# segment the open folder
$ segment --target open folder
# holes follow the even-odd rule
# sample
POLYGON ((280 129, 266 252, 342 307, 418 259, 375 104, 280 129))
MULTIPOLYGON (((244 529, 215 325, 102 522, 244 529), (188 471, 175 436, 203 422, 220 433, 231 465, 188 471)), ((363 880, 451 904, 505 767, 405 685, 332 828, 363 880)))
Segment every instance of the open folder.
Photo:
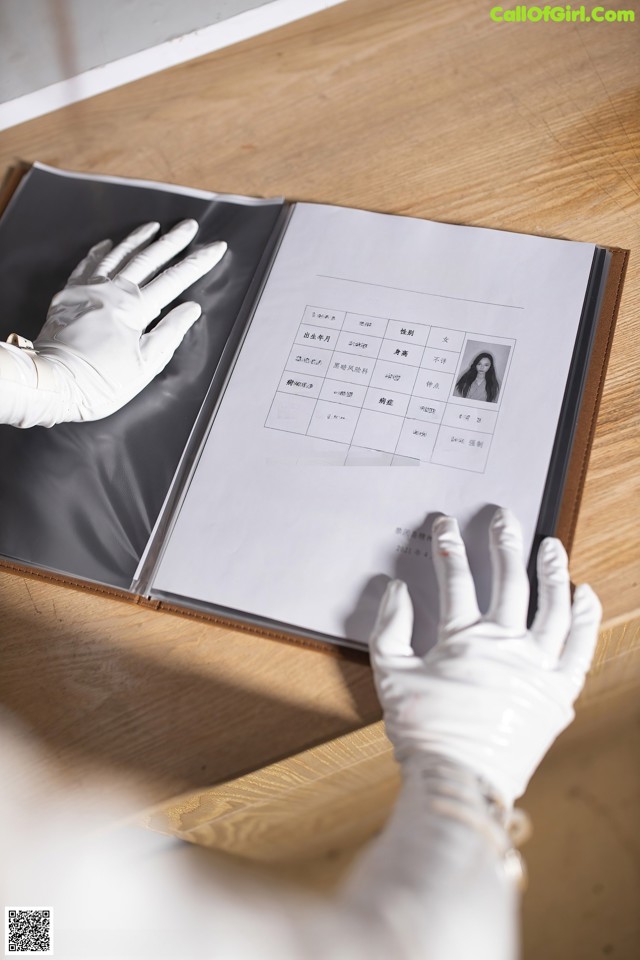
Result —
POLYGON ((407 580, 416 605, 415 646, 423 651, 436 639, 437 605, 429 525, 439 512, 458 516, 482 606, 487 604, 490 582, 486 532, 495 504, 509 506, 521 520, 532 572, 539 539, 554 534, 571 546, 627 258, 626 250, 318 204, 249 199, 154 183, 63 172, 37 164, 6 179, 0 222, 1 337, 14 331, 35 340, 52 297, 90 246, 107 237, 117 241, 142 222, 158 219, 164 229, 189 216, 201 223, 194 246, 225 239, 229 250, 217 268, 182 296, 202 303, 203 313, 163 373, 126 407, 105 420, 26 430, 0 426, 0 551, 4 567, 174 610, 248 626, 271 635, 364 648, 388 576, 407 580))

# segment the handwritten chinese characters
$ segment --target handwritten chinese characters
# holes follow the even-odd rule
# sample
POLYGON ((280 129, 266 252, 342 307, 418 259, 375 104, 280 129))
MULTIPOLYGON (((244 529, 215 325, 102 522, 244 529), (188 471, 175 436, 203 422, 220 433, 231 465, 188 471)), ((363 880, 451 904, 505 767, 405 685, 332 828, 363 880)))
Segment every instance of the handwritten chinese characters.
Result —
POLYGON ((265 426, 335 442, 345 446, 345 463, 391 464, 429 462, 477 472, 484 472, 499 412, 471 405, 452 396, 466 333, 458 330, 309 306, 305 309, 266 421, 265 426))

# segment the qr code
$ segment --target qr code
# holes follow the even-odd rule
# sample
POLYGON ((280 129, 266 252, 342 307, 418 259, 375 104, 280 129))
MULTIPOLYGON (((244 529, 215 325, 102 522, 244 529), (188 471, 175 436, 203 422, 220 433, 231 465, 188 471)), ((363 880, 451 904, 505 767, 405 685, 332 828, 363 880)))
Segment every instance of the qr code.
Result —
POLYGON ((36 955, 53 955, 52 926, 53 912, 51 908, 29 908, 7 907, 5 911, 6 936, 5 949, 5 956, 36 955))

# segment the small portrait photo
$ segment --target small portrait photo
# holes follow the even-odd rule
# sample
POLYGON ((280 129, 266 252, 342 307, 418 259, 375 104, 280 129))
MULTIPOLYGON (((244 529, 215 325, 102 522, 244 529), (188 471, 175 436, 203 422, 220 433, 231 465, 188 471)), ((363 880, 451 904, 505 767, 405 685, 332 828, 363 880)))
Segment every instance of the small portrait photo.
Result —
POLYGON ((453 390, 453 396, 476 402, 489 403, 497 403, 502 390, 511 349, 511 345, 495 342, 468 339, 465 345, 453 390))

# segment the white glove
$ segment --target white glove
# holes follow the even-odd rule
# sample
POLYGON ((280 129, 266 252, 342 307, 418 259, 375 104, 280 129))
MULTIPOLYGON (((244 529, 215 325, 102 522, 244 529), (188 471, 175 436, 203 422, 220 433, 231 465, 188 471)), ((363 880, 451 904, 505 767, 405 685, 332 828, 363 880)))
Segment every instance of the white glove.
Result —
MULTIPOLYGON (((0 743, 3 780, 10 786, 0 824, 12 824, 0 841, 0 860, 5 863, 4 902, 50 904, 66 921, 56 934, 57 950, 85 956, 87 929, 100 931, 90 956, 123 957, 134 936, 140 957, 166 955, 178 944, 176 955, 269 960, 459 960, 515 960, 518 954, 518 856, 512 848, 511 819, 487 794, 495 790, 507 805, 520 791, 553 738, 568 721, 595 645, 600 608, 591 590, 582 587, 571 610, 566 555, 557 540, 545 541, 539 559, 540 611, 530 634, 526 629, 527 584, 518 525, 508 513, 499 510, 490 529, 495 586, 489 615, 481 618, 457 523, 444 517, 434 525, 435 560, 441 595, 441 627, 438 645, 422 660, 411 653, 412 609, 405 585, 396 581, 387 590, 371 645, 372 662, 390 736, 403 767, 403 788, 389 823, 360 859, 336 899, 308 903, 272 887, 241 889, 236 878, 204 871, 194 848, 173 851, 183 863, 128 837, 106 837, 91 847, 79 832, 77 810, 92 806, 81 797, 61 797, 62 817, 55 818, 55 791, 42 790, 47 815, 27 809, 24 788, 11 769, 12 750, 0 743), (14 829, 21 816, 40 830, 14 829)), ((37 769, 28 755, 15 755, 17 771, 37 769)))
POLYGON ((433 525, 434 560, 439 587, 440 605, 439 639, 435 647, 422 659, 414 655, 411 648, 413 609, 405 583, 392 580, 385 593, 371 643, 371 657, 377 689, 384 712, 386 729, 401 765, 415 758, 439 756, 470 769, 493 791, 508 809, 525 790, 528 781, 556 737, 574 718, 572 706, 581 689, 595 649, 601 613, 600 603, 588 585, 578 586, 572 606, 566 553, 558 539, 544 539, 538 555, 539 608, 530 632, 526 626, 529 586, 524 564, 520 526, 507 510, 498 510, 492 520, 490 534, 493 586, 489 613, 480 615, 464 545, 455 519, 440 516, 433 525))
POLYGON ((97 420, 112 414, 130 401, 166 366, 187 331, 202 313, 199 304, 187 301, 172 309, 149 334, 143 332, 165 307, 218 263, 228 246, 221 241, 202 247, 154 278, 155 273, 189 245, 199 228, 195 220, 184 220, 156 242, 143 249, 161 227, 155 222, 144 224, 113 249, 111 241, 105 241, 93 247, 71 275, 65 288, 54 296, 44 326, 33 344, 13 333, 0 347, 0 421, 22 427, 37 425, 50 427, 59 422, 97 420))

